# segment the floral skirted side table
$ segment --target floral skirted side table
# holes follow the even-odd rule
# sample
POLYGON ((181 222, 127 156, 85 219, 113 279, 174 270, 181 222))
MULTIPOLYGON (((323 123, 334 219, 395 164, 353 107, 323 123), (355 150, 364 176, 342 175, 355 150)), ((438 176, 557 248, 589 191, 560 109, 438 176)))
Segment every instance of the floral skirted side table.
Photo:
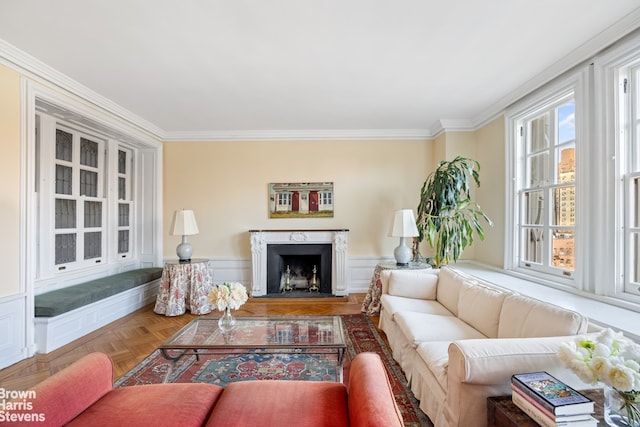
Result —
POLYGON ((203 315, 211 312, 212 308, 208 301, 208 297, 212 284, 212 277, 209 267, 209 259, 193 259, 187 263, 181 263, 177 261, 170 261, 165 263, 158 292, 154 312, 168 316, 176 316, 184 314, 187 310, 196 315, 203 315))

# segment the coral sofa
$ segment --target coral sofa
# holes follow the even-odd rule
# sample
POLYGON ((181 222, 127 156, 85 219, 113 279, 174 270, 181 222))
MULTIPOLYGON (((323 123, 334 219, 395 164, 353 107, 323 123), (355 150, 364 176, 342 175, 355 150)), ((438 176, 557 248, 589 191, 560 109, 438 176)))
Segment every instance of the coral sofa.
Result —
POLYGON ((348 385, 332 382, 286 381, 248 381, 229 384, 226 388, 204 383, 160 384, 113 388, 113 367, 111 359, 103 353, 92 353, 39 384, 16 402, 23 402, 22 409, 6 411, 0 415, 14 417, 0 424, 11 426, 154 426, 226 426, 269 426, 288 427, 336 426, 403 427, 402 417, 397 406, 381 359, 376 353, 359 353, 350 364, 348 385))
POLYGON ((578 313, 506 290, 448 267, 437 270, 387 270, 382 272, 380 279, 382 285, 380 327, 386 333, 393 355, 404 371, 414 394, 420 401, 420 407, 431 419, 437 427, 478 427, 486 425, 486 400, 488 396, 510 394, 509 383, 513 373, 547 370, 574 385, 580 385, 576 377, 560 365, 556 352, 561 343, 573 339, 569 337, 587 332, 588 319, 578 313))

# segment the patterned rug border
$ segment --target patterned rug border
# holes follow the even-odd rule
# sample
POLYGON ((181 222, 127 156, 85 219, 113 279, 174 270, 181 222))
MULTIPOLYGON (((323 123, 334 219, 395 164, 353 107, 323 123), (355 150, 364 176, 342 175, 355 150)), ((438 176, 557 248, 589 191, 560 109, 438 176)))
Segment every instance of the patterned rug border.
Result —
MULTIPOLYGON (((372 351, 381 354, 383 363, 390 375, 390 380, 397 383, 404 391, 403 395, 396 394, 396 399, 400 408, 410 407, 413 412, 415 421, 405 420, 405 426, 412 427, 433 426, 430 420, 419 407, 419 403, 409 388, 403 372, 392 356, 391 352, 386 343, 380 335, 376 327, 369 316, 363 313, 357 314, 340 314, 345 332, 345 339, 347 347, 347 355, 344 376, 348 376, 349 363, 359 352, 372 351), (358 340, 353 335, 359 333, 356 325, 362 322, 375 341, 376 348, 371 348, 365 344, 367 340, 358 340)), ((129 379, 145 369, 152 361, 158 357, 160 350, 156 349, 136 366, 115 381, 114 386, 119 387, 129 379)), ((180 366, 176 368, 175 376, 178 377, 184 367, 180 366)))

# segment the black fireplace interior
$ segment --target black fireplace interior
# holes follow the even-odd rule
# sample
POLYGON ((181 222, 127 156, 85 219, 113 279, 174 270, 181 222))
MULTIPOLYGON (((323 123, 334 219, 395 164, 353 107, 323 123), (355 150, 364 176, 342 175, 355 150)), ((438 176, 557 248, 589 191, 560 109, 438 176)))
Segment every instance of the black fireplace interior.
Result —
POLYGON ((291 283, 295 287, 296 292, 307 291, 312 281, 314 265, 316 268, 316 285, 319 289, 319 294, 332 294, 331 278, 332 268, 332 244, 267 244, 267 294, 282 293, 286 271, 289 266, 291 283))

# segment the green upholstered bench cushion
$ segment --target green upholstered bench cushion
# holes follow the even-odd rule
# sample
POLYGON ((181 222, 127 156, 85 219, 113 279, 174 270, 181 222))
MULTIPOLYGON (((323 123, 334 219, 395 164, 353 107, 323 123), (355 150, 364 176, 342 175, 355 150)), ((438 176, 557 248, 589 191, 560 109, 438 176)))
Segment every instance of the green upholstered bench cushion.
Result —
POLYGON ((133 270, 94 280, 41 294, 35 297, 35 317, 53 317, 133 288, 160 278, 162 274, 162 268, 154 267, 133 270))

